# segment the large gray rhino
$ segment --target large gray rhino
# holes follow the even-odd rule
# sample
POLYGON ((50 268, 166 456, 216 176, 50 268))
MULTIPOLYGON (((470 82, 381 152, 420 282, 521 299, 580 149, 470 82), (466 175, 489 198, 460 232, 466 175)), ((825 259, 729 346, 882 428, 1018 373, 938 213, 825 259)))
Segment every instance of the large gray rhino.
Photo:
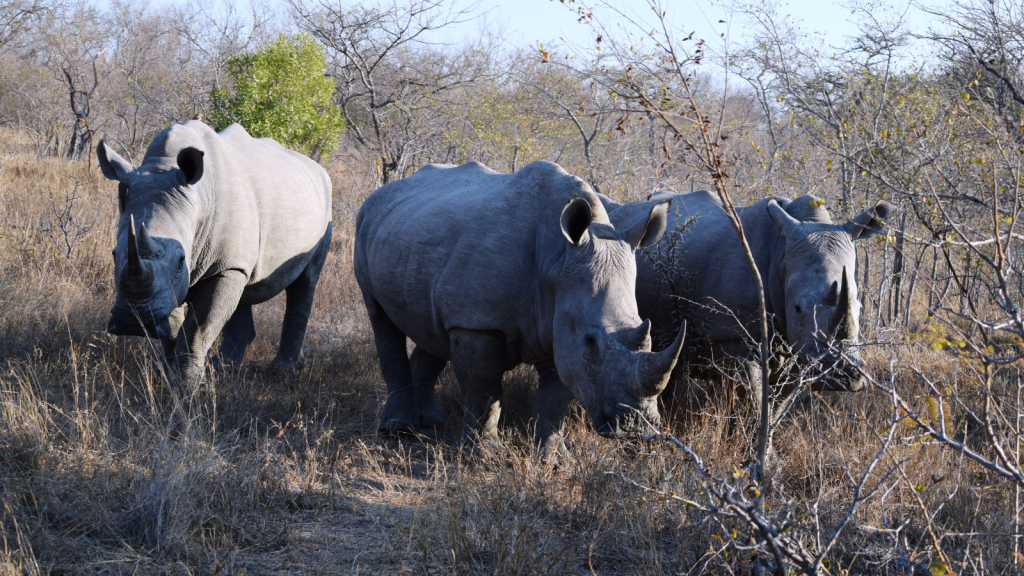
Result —
MULTIPOLYGON (((813 390, 858 391, 865 385, 861 372, 865 365, 856 347, 848 346, 840 355, 829 339, 857 343, 860 306, 855 278, 856 254, 853 242, 877 236, 894 206, 883 200, 845 224, 835 225, 817 197, 806 195, 791 201, 775 197, 737 209, 766 290, 766 303, 772 328, 797 355, 797 359, 810 369, 813 390)), ((668 232, 659 244, 638 256, 637 298, 640 314, 654 322, 656 345, 684 319, 691 328, 684 362, 694 375, 708 375, 706 370, 712 363, 746 369, 755 386, 760 377, 756 350, 748 342, 760 340, 758 301, 754 280, 738 238, 717 197, 706 190, 687 194, 657 193, 653 197, 670 200, 668 232)), ((609 211, 618 205, 606 200, 609 211)))
POLYGON ((315 288, 330 245, 332 188, 328 174, 316 163, 268 138, 254 139, 237 123, 218 133, 202 122, 190 121, 164 129, 151 143, 140 166, 132 166, 101 141, 96 151, 104 176, 118 182, 120 220, 114 257, 117 295, 107 330, 113 334, 159 337, 170 365, 179 367, 186 382, 195 383, 202 377, 207 353, 217 336, 223 332, 220 360, 239 364, 255 335, 251 307, 286 290, 287 300, 280 344, 274 365, 290 372, 302 364, 301 352, 315 288))
POLYGON ((573 396, 582 403, 600 434, 619 436, 637 411, 653 422, 658 422, 656 395, 663 389, 682 346, 682 329, 664 352, 650 353, 650 322, 639 320, 635 297, 635 249, 654 244, 665 230, 665 204, 658 201, 633 203, 608 212, 589 186, 550 162, 534 162, 512 175, 499 174, 476 162, 457 167, 429 164, 408 178, 385 185, 369 196, 357 215, 354 268, 369 315, 388 393, 379 428, 386 432, 439 427, 445 419, 434 401, 434 384, 449 359, 463 394, 465 426, 459 444, 494 438, 500 407, 503 373, 522 363, 536 365, 540 379, 534 413, 542 454, 561 449, 561 425, 573 396), (416 344, 410 358, 406 346, 407 336, 416 344))

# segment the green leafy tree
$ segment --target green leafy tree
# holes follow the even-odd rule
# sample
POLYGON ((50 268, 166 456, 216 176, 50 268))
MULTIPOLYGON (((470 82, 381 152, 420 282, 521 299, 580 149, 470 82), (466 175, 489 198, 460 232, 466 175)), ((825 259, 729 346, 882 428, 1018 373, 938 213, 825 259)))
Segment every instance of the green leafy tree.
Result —
POLYGON ((340 111, 332 102, 336 83, 326 75, 327 66, 322 47, 308 35, 303 34, 290 38, 282 34, 273 42, 258 51, 236 55, 227 60, 225 67, 233 82, 233 89, 226 86, 215 87, 211 95, 212 105, 209 121, 219 130, 233 123, 240 123, 253 137, 272 137, 284 146, 317 158, 332 152, 338 147, 340 134, 345 125, 340 111))

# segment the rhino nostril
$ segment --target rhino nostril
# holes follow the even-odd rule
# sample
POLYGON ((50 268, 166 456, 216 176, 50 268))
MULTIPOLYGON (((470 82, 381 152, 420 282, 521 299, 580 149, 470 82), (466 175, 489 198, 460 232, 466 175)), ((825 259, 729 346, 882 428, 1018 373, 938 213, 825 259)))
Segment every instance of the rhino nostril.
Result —
POLYGON ((170 329, 169 320, 165 319, 159 323, 156 328, 156 333, 159 337, 164 338, 168 337, 170 334, 170 329))

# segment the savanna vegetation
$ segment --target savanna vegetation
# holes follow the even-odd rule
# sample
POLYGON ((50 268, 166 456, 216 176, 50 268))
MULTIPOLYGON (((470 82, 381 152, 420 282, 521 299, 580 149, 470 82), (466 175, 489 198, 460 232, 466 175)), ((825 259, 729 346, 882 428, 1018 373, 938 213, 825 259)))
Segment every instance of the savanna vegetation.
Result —
POLYGON ((910 32, 898 7, 877 3, 853 5, 859 35, 825 46, 766 1, 743 5, 735 12, 749 33, 721 48, 665 22, 661 3, 643 23, 609 6, 566 5, 592 33, 593 47, 511 46, 497 33, 482 33, 458 43, 433 43, 431 34, 471 16, 435 0, 343 4, 326 0, 289 0, 288 9, 180 3, 0 1, 0 574, 336 574, 703 574, 1018 574, 1021 565, 1024 411, 1024 236, 1020 225, 1024 176, 1024 6, 1007 0, 953 0, 934 7, 934 28, 910 32), (366 314, 350 268, 355 213, 369 192, 430 162, 479 162, 508 173, 538 159, 554 161, 616 200, 708 188, 739 206, 770 195, 813 194, 842 222, 882 197, 900 207, 883 236, 858 248, 861 351, 868 363, 869 387, 860 393, 811 393, 799 385, 793 398, 774 398, 771 411, 725 403, 713 388, 697 406, 666 402, 663 428, 627 442, 601 439, 578 409, 566 433, 570 456, 552 467, 534 459, 529 414, 537 376, 524 366, 509 374, 502 404, 507 454, 473 456, 448 447, 460 430, 457 384, 446 370, 437 397, 450 420, 435 438, 389 438, 375 432, 385 392, 366 314), (317 156, 334 181, 334 244, 320 282, 304 350, 308 365, 294 378, 267 369, 276 347, 283 297, 256 308, 257 338, 242 369, 210 372, 207 385, 188 396, 167 377, 152 342, 104 332, 114 293, 111 257, 118 217, 115 189, 99 172, 91 152, 101 137, 137 163, 154 135, 170 124, 196 118, 265 122, 267 133, 317 156), (306 92, 281 91, 273 76, 312 79, 306 92), (279 109, 308 115, 305 126, 280 122, 279 109))

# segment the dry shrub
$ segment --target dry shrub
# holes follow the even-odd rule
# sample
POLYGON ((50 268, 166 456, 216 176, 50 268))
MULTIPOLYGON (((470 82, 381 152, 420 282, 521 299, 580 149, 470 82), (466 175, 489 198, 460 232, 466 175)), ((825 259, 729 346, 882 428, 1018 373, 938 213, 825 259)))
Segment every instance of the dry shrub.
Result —
MULTIPOLYGON (((704 485, 688 461, 666 445, 639 441, 614 442, 595 436, 583 411, 576 409, 566 432, 571 458, 552 468, 535 460, 528 421, 537 378, 527 366, 507 374, 502 428, 508 452, 489 456, 455 452, 447 444, 459 434, 461 408, 457 384, 449 369, 442 374, 437 398, 450 420, 436 438, 383 438, 375 430, 385 393, 369 325, 351 269, 354 216, 366 188, 340 164, 329 166, 335 185, 335 240, 318 290, 306 342, 307 368, 296 377, 283 377, 266 369, 275 352, 284 300, 278 298, 256 308, 257 335, 243 368, 211 374, 211 388, 185 398, 164 378, 155 348, 146 340, 105 335, 106 311, 113 299, 109 253, 117 220, 112 188, 92 166, 1 151, 0 191, 3 225, 0 246, 0 573, 264 573, 649 574, 750 571, 752 556, 737 546, 745 527, 732 521, 698 523, 702 514, 671 497, 701 498, 704 485), (53 214, 49 198, 62 199, 76 187, 82 214, 99 210, 99 218, 67 257, 41 226, 53 214)), ((986 470, 898 421, 894 442, 868 486, 879 490, 860 507, 830 556, 834 572, 898 574, 927 568, 943 554, 958 559, 982 558, 993 571, 1011 571, 1015 497, 986 470)), ((851 500, 850 472, 856 474, 874 457, 893 418, 890 398, 877 390, 854 395, 811 394, 792 411, 774 443, 771 519, 790 511, 815 520, 824 534, 842 521, 851 500)), ((989 455, 983 432, 965 411, 980 401, 970 363, 948 350, 936 351, 910 338, 865 350, 871 374, 897 383, 901 394, 923 414, 939 415, 935 393, 919 374, 948 389, 942 409, 950 434, 989 455)), ((754 425, 745 407, 726 407, 712 391, 691 415, 676 411, 667 427, 692 447, 716 474, 728 478, 749 458, 754 425)), ((1008 397, 1016 393, 1015 373, 1002 371, 994 384, 1008 397)))

